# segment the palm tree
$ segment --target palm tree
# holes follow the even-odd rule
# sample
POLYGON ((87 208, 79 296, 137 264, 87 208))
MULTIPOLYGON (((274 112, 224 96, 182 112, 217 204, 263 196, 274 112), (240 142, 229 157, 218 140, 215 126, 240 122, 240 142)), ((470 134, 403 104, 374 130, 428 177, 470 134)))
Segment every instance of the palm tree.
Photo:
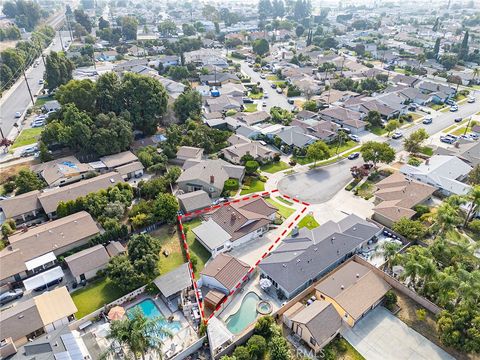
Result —
POLYGON ((480 67, 477 67, 473 69, 473 73, 472 82, 474 82, 476 78, 480 76, 480 67))
POLYGON ((347 134, 343 131, 338 131, 337 134, 336 138, 337 144, 335 153, 337 156, 339 148, 339 147, 348 140, 347 134))
POLYGON ((459 207, 446 201, 439 206, 436 213, 436 222, 439 227, 438 235, 444 234, 458 225, 462 224, 462 220, 459 214, 459 207))
MULTIPOLYGON (((113 340, 112 344, 116 343, 127 350, 132 357, 136 360, 140 357, 145 360, 145 355, 149 352, 154 352, 160 360, 162 357, 161 349, 163 344, 163 339, 167 336, 172 336, 170 332, 160 325, 159 319, 148 319, 139 309, 135 309, 131 315, 122 320, 111 321, 110 332, 107 338, 113 340)), ((105 355, 115 352, 116 348, 112 346, 105 355)))
POLYGON ((480 210, 480 185, 475 185, 470 191, 467 195, 465 199, 467 201, 470 203, 469 208, 467 214, 465 218, 465 221, 463 226, 466 227, 472 215, 480 210))
POLYGON ((387 242, 383 244, 383 253, 386 260, 386 261, 385 265, 386 269, 390 269, 397 257, 397 254, 401 247, 401 245, 397 242, 387 242))

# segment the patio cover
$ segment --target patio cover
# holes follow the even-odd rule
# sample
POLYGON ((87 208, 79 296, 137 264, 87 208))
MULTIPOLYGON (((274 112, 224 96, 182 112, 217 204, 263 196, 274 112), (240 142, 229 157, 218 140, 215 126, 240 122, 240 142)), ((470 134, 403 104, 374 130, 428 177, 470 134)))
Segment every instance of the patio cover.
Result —
POLYGON ((209 220, 196 227, 191 230, 196 236, 207 248, 211 252, 218 247, 223 245, 231 239, 230 234, 226 232, 223 228, 210 218, 209 220))
POLYGON ((60 266, 54 268, 27 279, 23 281, 23 283, 27 291, 40 287, 50 282, 64 277, 64 274, 60 266))
POLYGON ((190 271, 188 263, 185 263, 165 274, 158 277, 153 281, 162 294, 167 298, 191 286, 192 285, 190 271))
POLYGON ((26 265, 27 270, 32 270, 57 259, 54 253, 50 252, 25 262, 25 267, 26 265))
POLYGON ((219 348, 228 342, 230 342, 233 340, 234 336, 227 328, 218 318, 214 316, 208 322, 207 331, 209 342, 213 352, 215 353, 215 350, 219 348))

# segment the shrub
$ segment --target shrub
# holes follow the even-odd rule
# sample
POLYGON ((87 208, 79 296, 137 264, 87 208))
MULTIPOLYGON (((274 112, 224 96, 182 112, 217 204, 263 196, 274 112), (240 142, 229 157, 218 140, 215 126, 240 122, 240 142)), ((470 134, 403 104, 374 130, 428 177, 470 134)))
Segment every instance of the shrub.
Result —
POLYGON ((196 271, 198 263, 198 259, 196 255, 192 254, 190 256, 190 261, 192 265, 193 271, 196 271))
POLYGON ((393 291, 389 290, 385 295, 385 305, 388 309, 392 309, 395 304, 396 306, 397 300, 397 296, 393 291))
POLYGON ((11 219, 6 221, 5 221, 2 226, 1 230, 4 237, 8 237, 10 235, 14 233, 16 227, 15 226, 15 222, 11 219), (13 221, 13 225, 12 223, 13 221))
POLYGON ((225 115, 228 116, 232 116, 236 114, 237 112, 236 110, 232 109, 231 109, 227 111, 225 115))
POLYGON ((468 225, 468 228, 475 233, 480 233, 480 219, 476 219, 471 221, 470 221, 468 225))
POLYGON ((231 179, 227 179, 224 184, 224 190, 231 191, 235 191, 239 189, 239 182, 237 179, 229 178, 231 179))
POLYGON ((279 162, 280 160, 280 154, 276 153, 273 158, 273 162, 279 162))
POLYGON ((291 166, 295 166, 297 163, 297 161, 293 159, 292 158, 289 162, 290 167, 291 166))
POLYGON ((257 161, 253 160, 249 161, 248 160, 245 164, 245 169, 248 174, 252 174, 256 172, 259 167, 259 163, 257 161))
POLYGON ((247 347, 252 357, 257 359, 261 359, 265 353, 267 349, 267 344, 265 338, 259 335, 253 335, 247 342, 247 347))
POLYGON ((419 204, 415 206, 414 209, 419 216, 420 216, 429 212, 430 212, 430 208, 427 205, 419 204))
POLYGON ((420 321, 424 321, 426 317, 426 310, 424 309, 417 309, 416 312, 417 319, 420 321))
POLYGON ((409 165, 417 167, 421 164, 421 162, 418 158, 412 157, 410 159, 409 157, 408 163, 409 165))
POLYGON ((13 192, 15 188, 15 182, 13 181, 8 181, 3 185, 4 191, 4 192, 8 194, 9 193, 13 192))

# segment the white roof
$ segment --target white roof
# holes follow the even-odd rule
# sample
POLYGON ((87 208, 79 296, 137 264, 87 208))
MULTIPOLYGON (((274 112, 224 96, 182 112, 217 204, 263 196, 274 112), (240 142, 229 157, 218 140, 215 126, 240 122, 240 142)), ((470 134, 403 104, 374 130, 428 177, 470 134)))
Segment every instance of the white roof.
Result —
POLYGON ((224 244, 231 239, 231 236, 221 227, 215 221, 210 218, 199 226, 192 229, 192 231, 210 251, 218 247, 224 244))
POLYGON ((23 281, 24 286, 27 291, 40 287, 50 282, 64 277, 64 274, 60 266, 54 268, 27 279, 23 281))
POLYGON ((218 318, 214 316, 208 321, 207 332, 209 340, 210 345, 214 351, 219 348, 223 345, 233 340, 234 336, 222 322, 218 318))
POLYGON ((31 270, 36 268, 53 261, 56 260, 56 255, 52 252, 50 252, 45 254, 25 262, 25 265, 27 270, 31 270))

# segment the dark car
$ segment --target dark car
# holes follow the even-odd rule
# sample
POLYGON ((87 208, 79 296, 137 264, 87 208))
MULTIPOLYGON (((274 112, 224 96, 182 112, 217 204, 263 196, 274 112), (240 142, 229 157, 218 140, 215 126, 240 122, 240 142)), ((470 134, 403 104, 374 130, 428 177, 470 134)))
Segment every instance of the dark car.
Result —
POLYGON ((276 84, 272 84, 271 87, 272 89, 276 89, 277 85, 276 84))
POLYGON ((3 305, 8 303, 9 302, 19 298, 23 297, 24 292, 20 289, 14 289, 7 292, 0 294, 0 305, 3 305))
POLYGON ((294 104, 294 100, 292 99, 288 99, 287 102, 292 105, 294 104))
POLYGON ((350 154, 348 157, 349 160, 353 160, 359 158, 360 154, 359 152, 355 152, 355 153, 350 154))
POLYGON ((455 117, 454 122, 458 123, 462 121, 462 118, 460 117, 457 118, 456 119, 455 117))
POLYGON ((250 98, 246 97, 243 98, 243 103, 254 103, 254 100, 250 98))

